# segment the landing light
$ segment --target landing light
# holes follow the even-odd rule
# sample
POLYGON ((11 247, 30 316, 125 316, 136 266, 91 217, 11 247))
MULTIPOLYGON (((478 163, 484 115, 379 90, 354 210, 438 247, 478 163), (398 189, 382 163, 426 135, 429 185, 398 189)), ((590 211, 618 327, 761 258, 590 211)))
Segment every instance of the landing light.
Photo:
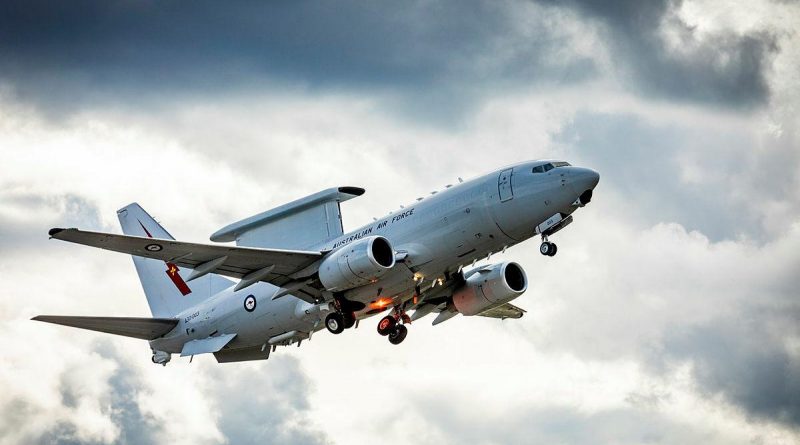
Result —
POLYGON ((371 303, 370 302, 370 307, 374 309, 382 309, 388 306, 394 301, 390 298, 381 298, 371 303))

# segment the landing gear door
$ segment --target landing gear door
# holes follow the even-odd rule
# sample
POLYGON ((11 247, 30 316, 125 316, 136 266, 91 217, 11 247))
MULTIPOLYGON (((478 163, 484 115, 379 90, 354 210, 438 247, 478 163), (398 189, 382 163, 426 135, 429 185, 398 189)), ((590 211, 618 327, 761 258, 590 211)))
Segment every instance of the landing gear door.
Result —
POLYGON ((499 175, 498 181, 498 185, 500 201, 503 202, 513 199, 513 191, 512 187, 511 180, 513 169, 508 169, 502 171, 499 175))

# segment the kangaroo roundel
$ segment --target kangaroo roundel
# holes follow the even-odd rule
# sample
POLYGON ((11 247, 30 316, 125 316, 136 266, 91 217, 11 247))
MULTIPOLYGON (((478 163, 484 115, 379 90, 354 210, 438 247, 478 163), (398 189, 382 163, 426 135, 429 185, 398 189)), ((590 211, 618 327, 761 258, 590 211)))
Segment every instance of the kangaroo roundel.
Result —
POLYGON ((244 300, 244 307, 246 311, 251 312, 255 310, 256 306, 256 300, 253 294, 247 296, 244 300))

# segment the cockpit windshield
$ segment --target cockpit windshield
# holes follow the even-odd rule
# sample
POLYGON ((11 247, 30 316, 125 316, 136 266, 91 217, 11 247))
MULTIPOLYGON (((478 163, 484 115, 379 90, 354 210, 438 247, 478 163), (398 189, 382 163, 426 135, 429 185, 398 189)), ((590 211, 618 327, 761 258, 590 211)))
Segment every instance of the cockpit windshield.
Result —
POLYGON ((534 167, 532 171, 534 173, 542 173, 546 172, 555 168, 568 166, 572 165, 567 162, 559 161, 554 161, 556 162, 551 162, 534 167))

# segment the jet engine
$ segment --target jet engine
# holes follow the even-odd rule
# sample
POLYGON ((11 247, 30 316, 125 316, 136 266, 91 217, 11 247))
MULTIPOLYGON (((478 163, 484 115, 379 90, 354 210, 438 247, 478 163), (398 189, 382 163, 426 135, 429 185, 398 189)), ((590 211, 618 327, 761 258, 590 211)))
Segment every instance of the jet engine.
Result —
POLYGON ((466 278, 466 283, 454 292, 452 299, 455 308, 462 314, 466 316, 476 315, 490 308, 509 302, 524 293, 527 288, 527 278, 523 269, 516 262, 504 262, 484 267, 471 273, 466 278))
POLYGON ((153 355, 151 361, 156 364, 160 364, 164 367, 171 359, 171 354, 165 351, 161 351, 153 350, 153 355))
POLYGON ((394 251, 388 240, 380 236, 372 236, 355 241, 332 252, 325 257, 319 268, 319 280, 328 291, 343 291, 364 285, 381 276, 395 265, 394 251))

